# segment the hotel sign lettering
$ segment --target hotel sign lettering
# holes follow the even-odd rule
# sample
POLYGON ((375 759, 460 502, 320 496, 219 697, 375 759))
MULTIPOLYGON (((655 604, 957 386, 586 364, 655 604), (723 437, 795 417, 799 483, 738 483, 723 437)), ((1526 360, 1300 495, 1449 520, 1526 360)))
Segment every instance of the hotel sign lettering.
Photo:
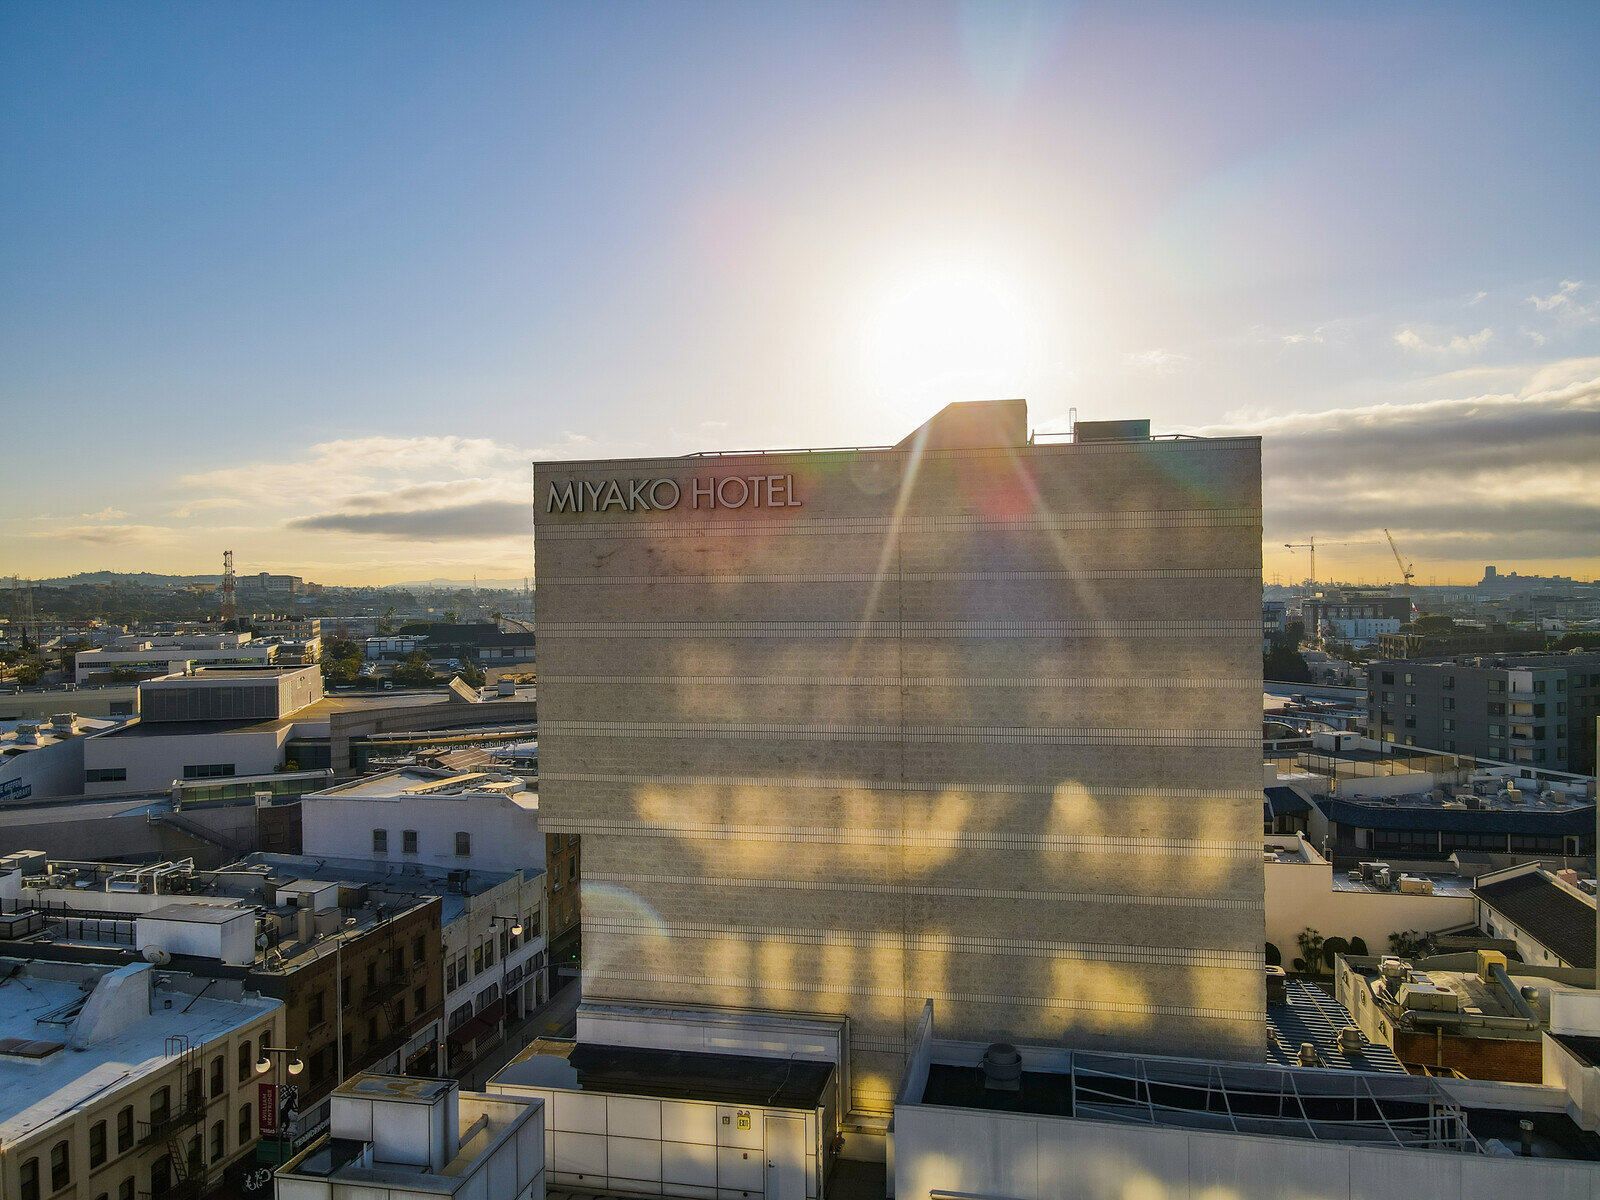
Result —
POLYGON ((546 512, 558 513, 605 512, 614 509, 625 511, 669 511, 684 505, 694 509, 798 508, 804 503, 795 497, 792 474, 692 478, 681 482, 670 478, 549 482, 546 512))

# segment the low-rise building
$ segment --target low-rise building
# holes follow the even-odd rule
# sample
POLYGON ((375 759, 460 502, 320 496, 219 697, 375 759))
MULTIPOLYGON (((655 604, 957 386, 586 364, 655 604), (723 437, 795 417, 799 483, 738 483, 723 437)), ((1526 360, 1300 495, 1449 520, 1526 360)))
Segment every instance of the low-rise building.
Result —
POLYGON ((273 663, 279 652, 278 643, 271 641, 257 641, 249 632, 218 632, 214 633, 164 636, 128 635, 114 639, 108 647, 78 651, 74 665, 75 682, 80 685, 112 678, 118 672, 146 676, 175 674, 199 666, 265 666, 273 663))
MULTIPOLYGON (((563 845, 554 864, 547 869, 547 839, 540 827, 538 791, 521 775, 492 770, 452 771, 412 766, 358 779, 308 796, 302 803, 302 834, 305 853, 346 858, 368 857, 404 871, 516 874, 543 893, 508 910, 511 916, 522 915, 527 939, 539 938, 538 949, 553 946, 557 930, 554 914, 560 910, 562 934, 576 925, 577 848, 563 845)), ((549 981, 527 978, 503 995, 509 1016, 527 1011, 549 993, 549 981)), ((470 938, 473 981, 481 973, 484 954, 494 963, 497 948, 475 934, 470 938)), ((530 942, 524 942, 515 969, 532 972, 530 942)), ((498 955, 503 962, 512 951, 502 927, 498 955)), ((450 1010, 451 1022, 459 1025, 463 1001, 450 1010)), ((481 996, 473 1001, 472 1016, 484 1014, 481 996)), ((463 956, 458 974, 466 978, 469 965, 463 956)), ((544 970, 551 960, 541 953, 538 968, 544 970)), ((455 953, 466 955, 465 943, 455 953)))
POLYGON ((1544 1033, 1550 1026, 1553 998, 1567 992, 1583 998, 1594 997, 1594 971, 1574 971, 1512 961, 1498 951, 1480 950, 1408 961, 1392 956, 1342 956, 1336 967, 1336 996, 1368 1038, 1392 1047, 1397 1057, 1417 1073, 1455 1071, 1468 1078, 1532 1084, 1543 1083, 1544 1033))
POLYGON ((1563 1087, 1518 1085, 1322 1067, 1262 1065, 942 1040, 936 1036, 931 1002, 919 1022, 895 1103, 888 1194, 910 1200, 933 1196, 1004 1196, 1022 1200, 1144 1195, 1198 1200, 1214 1196, 1253 1200, 1281 1197, 1400 1196, 1413 1200, 1457 1200, 1484 1195, 1521 1195, 1548 1200, 1587 1200, 1600 1184, 1600 1151, 1573 1093, 1563 1087))
POLYGON ((310 860, 257 854, 216 872, 196 871, 191 863, 153 863, 136 866, 47 860, 44 855, 12 855, 4 864, 0 890, 9 918, 0 929, 0 950, 79 963, 125 964, 146 958, 191 974, 242 983, 246 988, 284 1001, 283 1036, 306 1068, 296 1081, 299 1104, 283 1146, 301 1144, 327 1120, 327 1096, 342 1078, 359 1069, 437 1071, 443 1012, 440 898, 349 879, 310 860))
POLYGON ((33 798, 76 794, 81 790, 83 777, 84 739, 118 728, 119 721, 81 717, 74 712, 59 712, 46 719, 20 720, 0 720, 0 801, 18 801, 33 798))
POLYGON ((1396 864, 1366 864, 1384 869, 1384 875, 1361 866, 1338 872, 1302 835, 1265 837, 1264 856, 1267 942, 1287 966, 1301 952, 1297 939, 1308 929, 1323 939, 1336 939, 1335 952, 1364 954, 1363 947, 1384 951, 1391 935, 1416 931, 1427 932, 1472 926, 1477 911, 1472 879, 1445 863, 1432 864, 1433 870, 1404 870, 1396 864))
POLYGON ((9 954, 0 961, 0 1194, 13 1197, 198 1197, 231 1165, 249 1156, 259 1136, 255 1063, 264 1044, 283 1044, 283 1004, 252 993, 238 981, 220 981, 135 962, 117 966, 59 962, 9 954))
POLYGON ((276 1176, 279 1200, 395 1200, 399 1197, 430 1196, 460 1197, 464 1200, 544 1200, 545 1106, 540 1100, 509 1095, 461 1092, 453 1081, 363 1074, 333 1093, 329 1132, 281 1167, 276 1176))
POLYGON ((1551 871, 1540 862, 1531 862, 1480 875, 1473 890, 1477 902, 1476 923, 1488 936, 1513 942, 1521 959, 1531 964, 1592 970, 1596 967, 1596 913, 1595 880, 1570 869, 1551 871))

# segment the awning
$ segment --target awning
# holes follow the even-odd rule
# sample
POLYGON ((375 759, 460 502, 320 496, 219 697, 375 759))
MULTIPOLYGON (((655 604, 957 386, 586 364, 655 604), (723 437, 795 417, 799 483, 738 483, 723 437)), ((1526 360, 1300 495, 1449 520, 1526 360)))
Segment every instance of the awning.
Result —
POLYGON ((447 1041, 453 1046, 459 1046, 467 1043, 494 1030, 497 1026, 504 1012, 504 1001, 497 999, 485 1007, 483 1011, 469 1019, 456 1029, 447 1033, 447 1041))

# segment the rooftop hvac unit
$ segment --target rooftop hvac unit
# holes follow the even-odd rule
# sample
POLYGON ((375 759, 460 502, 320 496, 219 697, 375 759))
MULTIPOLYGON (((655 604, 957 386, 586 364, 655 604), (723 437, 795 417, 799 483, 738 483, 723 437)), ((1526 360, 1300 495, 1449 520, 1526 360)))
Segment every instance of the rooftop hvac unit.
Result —
POLYGON ((1407 1011, 1454 1012, 1459 1011, 1459 999, 1455 993, 1447 988, 1432 984, 1411 982, 1401 986, 1397 999, 1399 1005, 1407 1011))

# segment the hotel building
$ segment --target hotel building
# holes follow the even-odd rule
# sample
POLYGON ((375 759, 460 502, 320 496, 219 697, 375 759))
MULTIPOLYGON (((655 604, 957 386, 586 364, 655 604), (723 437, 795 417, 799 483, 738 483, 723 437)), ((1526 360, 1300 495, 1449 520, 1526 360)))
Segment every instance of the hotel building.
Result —
POLYGON ((1080 425, 1073 441, 1046 444, 1028 436, 1024 401, 952 405, 896 447, 534 464, 543 828, 584 836, 584 999, 847 1017, 846 1104, 854 1117, 887 1116, 926 999, 951 1036, 1263 1062, 1266 1050, 1260 746, 1260 451, 1258 438, 1150 438, 1145 421, 1080 425))

